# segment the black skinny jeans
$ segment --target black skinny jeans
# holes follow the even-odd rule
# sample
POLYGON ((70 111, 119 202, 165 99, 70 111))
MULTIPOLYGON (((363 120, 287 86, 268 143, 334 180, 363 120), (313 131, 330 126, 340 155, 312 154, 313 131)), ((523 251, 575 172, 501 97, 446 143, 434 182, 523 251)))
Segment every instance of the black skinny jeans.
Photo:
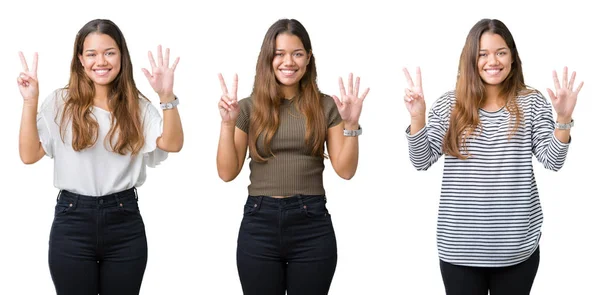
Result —
POLYGON ((244 294, 249 295, 283 295, 287 291, 287 295, 327 295, 334 274, 337 262, 337 253, 336 240, 331 218, 325 205, 327 199, 323 196, 315 196, 298 195, 281 199, 262 196, 249 196, 245 208, 238 239, 237 258, 238 271, 244 294))
POLYGON ((62 190, 58 195, 55 216, 50 235, 49 248, 49 265, 52 278, 58 295, 135 295, 139 293, 147 261, 147 244, 144 224, 138 208, 136 188, 132 188, 121 192, 99 197, 85 196, 62 190))

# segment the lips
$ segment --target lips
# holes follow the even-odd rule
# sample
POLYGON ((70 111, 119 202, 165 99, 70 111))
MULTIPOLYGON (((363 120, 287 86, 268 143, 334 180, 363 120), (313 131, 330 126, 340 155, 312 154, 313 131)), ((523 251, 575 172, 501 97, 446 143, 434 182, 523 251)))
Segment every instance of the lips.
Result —
POLYGON ((282 73, 284 77, 290 77, 294 75, 297 71, 298 70, 288 69, 280 69, 279 71, 282 73))
POLYGON ((499 68, 495 68, 493 69, 486 69, 484 70, 488 75, 493 76, 497 75, 503 70, 499 68))
POLYGON ((107 76, 110 70, 111 69, 94 69, 93 72, 98 76, 107 76))

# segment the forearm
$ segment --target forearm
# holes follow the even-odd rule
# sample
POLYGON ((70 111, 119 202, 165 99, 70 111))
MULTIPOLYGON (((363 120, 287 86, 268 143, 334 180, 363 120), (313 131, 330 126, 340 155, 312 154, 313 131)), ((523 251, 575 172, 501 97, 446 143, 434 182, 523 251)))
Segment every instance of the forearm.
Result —
POLYGON ((41 145, 36 123, 37 109, 37 100, 28 103, 24 103, 22 113, 19 137, 19 152, 22 161, 27 164, 35 162, 40 159, 37 158, 41 145))
MULTIPOLYGON (((184 138, 181 120, 177 107, 171 109, 167 109, 163 110, 163 131, 161 137, 162 143, 160 148, 168 152, 178 152, 182 149, 183 145, 184 138)), ((166 96, 160 96, 161 103, 170 102, 176 99, 174 94, 166 96)))
POLYGON ((240 169, 238 155, 236 150, 234 137, 235 133, 235 123, 221 123, 221 127, 217 153, 217 168, 220 178, 226 181, 231 181, 236 177, 240 169))
POLYGON ((172 109, 163 111, 163 127, 162 138, 165 149, 165 151, 172 152, 179 152, 182 148, 184 140, 182 125, 179 113, 176 107, 172 109))
MULTIPOLYGON (((336 171, 339 176, 345 179, 351 179, 354 175, 357 169, 358 164, 359 148, 359 143, 358 136, 345 136, 342 146, 336 158, 337 163, 336 167, 337 167, 336 171)), ((344 129, 349 130, 357 130, 360 126, 357 124, 346 124, 345 122, 344 129)))

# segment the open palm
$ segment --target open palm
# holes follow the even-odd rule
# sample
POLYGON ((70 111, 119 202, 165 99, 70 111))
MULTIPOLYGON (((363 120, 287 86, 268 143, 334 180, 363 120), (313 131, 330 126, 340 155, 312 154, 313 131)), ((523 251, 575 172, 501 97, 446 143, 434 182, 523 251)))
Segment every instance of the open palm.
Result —
POLYGON ((556 112, 558 117, 567 118, 571 118, 575 106, 577 101, 578 94, 582 87, 584 83, 582 82, 579 84, 576 90, 573 90, 576 74, 574 70, 569 81, 568 79, 568 68, 565 66, 563 70, 562 85, 559 81, 556 71, 553 71, 553 77, 555 89, 555 92, 548 88, 547 90, 554 108, 556 112))
POLYGON ((150 84, 154 91, 157 92, 160 97, 168 97, 173 96, 174 72, 179 61, 179 57, 175 59, 173 65, 169 67, 170 49, 166 49, 163 57, 162 48, 160 44, 157 49, 157 57, 158 63, 155 62, 153 55, 151 51, 147 52, 151 67, 151 72, 144 68, 142 69, 150 84))
POLYGON ((339 113, 344 123, 350 126, 357 126, 362 109, 363 102, 367 95, 370 89, 368 87, 359 97, 360 81, 360 77, 357 77, 355 82, 352 73, 350 73, 348 79, 348 87, 347 92, 344 84, 343 79, 339 77, 340 98, 334 95, 333 98, 339 113))

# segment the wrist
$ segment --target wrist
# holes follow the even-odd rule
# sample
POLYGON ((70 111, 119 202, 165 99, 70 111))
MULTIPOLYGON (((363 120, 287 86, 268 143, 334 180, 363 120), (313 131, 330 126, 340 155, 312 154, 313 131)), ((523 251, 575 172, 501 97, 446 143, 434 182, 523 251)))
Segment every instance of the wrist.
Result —
POLYGON ((169 93, 171 94, 167 94, 159 95, 159 99, 161 104, 162 104, 174 101, 176 99, 176 95, 175 97, 174 93, 169 93))
POLYGON ((572 117, 570 116, 557 116, 556 122, 559 123, 563 124, 567 124, 571 122, 572 121, 572 117))
POLYGON ((24 100, 23 105, 26 108, 30 108, 32 107, 37 109, 38 105, 38 99, 36 98, 34 99, 30 99, 24 100))
POLYGON ((359 126, 358 122, 344 122, 344 129, 347 130, 355 130, 359 129, 360 125, 359 126))

